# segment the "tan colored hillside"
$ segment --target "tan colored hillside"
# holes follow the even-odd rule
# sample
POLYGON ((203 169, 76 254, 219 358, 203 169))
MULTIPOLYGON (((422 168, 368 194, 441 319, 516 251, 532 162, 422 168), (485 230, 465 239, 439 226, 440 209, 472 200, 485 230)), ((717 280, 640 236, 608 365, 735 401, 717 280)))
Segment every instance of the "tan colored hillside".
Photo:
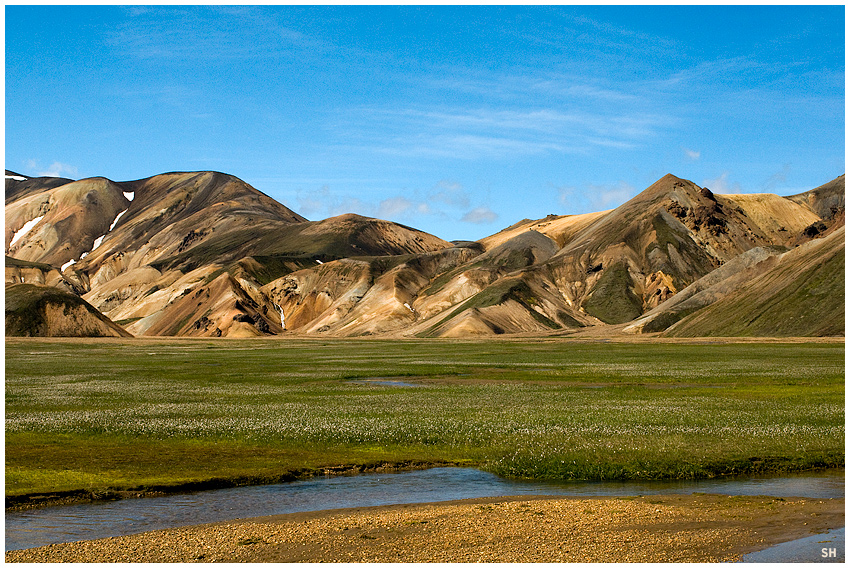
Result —
POLYGON ((104 316, 93 307, 74 294, 51 286, 36 284, 20 283, 5 286, 5 330, 7 336, 44 337, 128 337, 131 335, 104 316))
POLYGON ((777 242, 785 241, 790 244, 803 232, 806 227, 820 220, 819 216, 803 205, 789 199, 770 194, 735 194, 731 195, 718 195, 717 198, 723 203, 728 203, 730 207, 739 207, 743 210, 743 214, 752 222, 748 226, 761 238, 777 242))
POLYGON ((483 238, 479 242, 486 251, 528 231, 535 231, 552 239, 560 248, 570 241, 573 235, 609 212, 603 211, 588 214, 556 216, 552 215, 540 220, 523 220, 491 236, 483 238))
MULTIPOLYGON (((235 177, 215 172, 169 173, 133 182, 114 182, 101 178, 75 181, 50 178, 6 177, 6 283, 35 282, 71 291, 135 335, 238 337, 295 333, 339 335, 483 336, 522 333, 547 334, 592 327, 616 326, 632 333, 708 329, 698 315, 703 312, 747 318, 756 305, 777 321, 806 301, 786 302, 782 294, 825 271, 831 271, 828 303, 843 295, 843 273, 834 262, 805 264, 823 255, 822 242, 844 250, 844 176, 808 192, 787 198, 771 194, 720 195, 669 174, 623 205, 609 211, 524 220, 478 242, 453 244, 415 229, 387 221, 351 214, 310 222, 235 177), (747 287, 781 266, 790 277, 771 277, 767 304, 757 301, 758 291, 747 287), (723 307, 740 295, 748 299, 731 311, 723 307)), ((843 332, 843 314, 822 313, 823 326, 786 326, 788 332, 815 334, 843 332)), ((742 326, 717 316, 728 333, 788 335, 770 326, 742 326)))
POLYGON ((39 193, 31 194, 6 206, 6 224, 5 241, 7 254, 22 260, 43 262, 60 266, 70 260, 75 260, 92 249, 96 239, 107 233, 112 222, 120 212, 127 210, 130 203, 123 195, 120 187, 105 178, 95 178, 70 183, 39 193), (24 227, 34 221, 38 221, 28 230, 24 227))
POLYGON ((781 255, 760 274, 755 274, 739 286, 708 306, 689 315, 667 329, 665 335, 676 337, 725 336, 843 336, 845 332, 843 313, 845 305, 845 227, 841 227, 823 239, 815 239, 781 255))

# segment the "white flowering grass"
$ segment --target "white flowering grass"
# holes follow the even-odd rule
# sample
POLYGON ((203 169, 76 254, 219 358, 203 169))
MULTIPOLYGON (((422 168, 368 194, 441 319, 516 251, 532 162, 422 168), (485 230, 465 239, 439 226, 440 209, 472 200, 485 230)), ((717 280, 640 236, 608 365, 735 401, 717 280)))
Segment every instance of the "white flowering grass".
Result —
POLYGON ((796 469, 844 464, 844 344, 616 345, 570 342, 473 342, 346 340, 275 340, 240 341, 142 340, 87 342, 37 340, 6 340, 6 441, 8 493, 57 490, 67 486, 38 472, 74 470, 98 481, 130 486, 225 476, 269 475, 289 469, 374 462, 416 460, 473 463, 508 476, 577 479, 697 477, 744 471, 796 469), (414 388, 382 383, 382 379, 420 385, 414 388))

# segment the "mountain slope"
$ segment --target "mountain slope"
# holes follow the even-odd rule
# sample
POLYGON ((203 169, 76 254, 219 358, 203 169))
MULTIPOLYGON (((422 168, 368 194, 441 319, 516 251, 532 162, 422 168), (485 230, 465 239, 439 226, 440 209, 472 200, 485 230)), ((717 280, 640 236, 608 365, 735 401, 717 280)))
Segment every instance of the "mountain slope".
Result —
POLYGON ((93 178, 52 187, 49 182, 39 191, 31 190, 20 198, 6 205, 6 226, 5 239, 7 254, 19 259, 63 265, 70 260, 76 260, 93 248, 97 239, 108 232, 112 222, 120 212, 126 210, 130 203, 123 194, 119 186, 104 178, 93 178))
MULTIPOLYGON (((249 336, 296 332, 313 334, 450 336, 546 333, 625 324, 628 332, 684 331, 702 310, 721 310, 724 300, 743 293, 748 284, 780 266, 800 266, 811 256, 821 255, 824 241, 843 250, 844 176, 808 192, 786 198, 771 194, 719 195, 669 174, 618 208, 595 213, 524 220, 477 242, 450 243, 412 228, 351 214, 310 222, 233 176, 214 172, 171 173, 126 183, 97 178, 76 181, 19 176, 7 171, 7 282, 44 282, 74 292, 134 335, 249 336)), ((773 302, 792 312, 780 297, 798 281, 828 271, 830 307, 844 274, 832 259, 797 275, 770 279, 773 302)), ((843 312, 840 321, 823 313, 823 328, 788 325, 801 334, 843 330, 843 312)), ((751 298, 736 308, 744 318, 748 305, 769 308, 751 298)), ((769 325, 751 332, 768 333, 769 325)))
POLYGON ((844 336, 845 274, 844 226, 826 237, 810 241, 780 256, 773 266, 760 275, 745 282, 737 289, 668 328, 665 335, 675 337, 720 336, 844 336))
POLYGON ((688 315, 717 301, 736 290, 774 265, 786 249, 780 247, 755 247, 734 258, 688 286, 683 290, 646 313, 624 328, 626 333, 650 333, 664 330, 688 315))
POLYGON ((787 197, 787 199, 805 205, 816 215, 824 221, 830 221, 835 219, 845 208, 845 176, 842 175, 837 178, 812 190, 799 194, 787 197))
POLYGON ((92 306, 74 294, 51 286, 24 283, 5 286, 5 336, 48 337, 130 337, 129 333, 111 321, 92 306))
POLYGON ((574 235, 549 263, 555 282, 572 304, 605 323, 624 323, 654 307, 727 261, 750 248, 785 243, 790 238, 786 233, 796 235, 817 218, 807 207, 777 196, 752 204, 748 196, 716 196, 706 188, 700 188, 689 181, 667 175, 628 202, 604 215, 574 235), (787 231, 766 222, 766 218, 781 208, 787 231))
MULTIPOLYGON (((350 214, 312 223, 233 176, 214 172, 179 172, 128 182, 113 182, 102 177, 76 181, 48 178, 32 178, 7 174, 7 253, 17 262, 28 261, 51 266, 53 283, 75 291, 102 311, 138 333, 164 335, 243 334, 249 318, 254 331, 263 334, 281 332, 279 313, 259 291, 259 287, 282 275, 329 260, 351 256, 414 254, 450 247, 450 243, 409 227, 350 214), (216 299, 188 307, 184 297, 197 288, 216 299), (266 302, 259 316, 245 300, 253 295, 266 302)), ((22 274, 20 267, 8 267, 7 282, 35 276, 22 274)))
MULTIPOLYGON (((513 302, 513 309, 521 305, 538 321, 522 326, 525 331, 538 330, 539 321, 568 328, 628 322, 674 298, 691 284, 756 248, 777 254, 811 238, 809 227, 821 219, 807 203, 812 198, 808 192, 795 200, 774 195, 717 195, 688 181, 668 175, 625 204, 613 210, 575 220, 556 254, 544 262, 531 262, 522 270, 523 280, 537 287, 526 302, 513 302)), ((464 299, 476 313, 464 315, 462 307, 453 311, 453 318, 463 319, 463 326, 477 334, 500 329, 480 313, 480 304, 488 305, 494 295, 487 286, 500 287, 498 277, 479 280, 480 301, 471 293, 464 299)), ((503 244, 536 222, 523 221, 495 236, 483 240, 492 247, 495 241, 503 244)), ((843 176, 811 193, 843 196, 843 176)), ((724 287, 716 285, 711 292, 715 300, 736 288, 727 280, 724 287)), ((689 312, 709 304, 706 294, 683 307, 689 312)), ((843 223, 843 204, 842 200, 830 214, 843 223)), ((735 274, 740 284, 744 279, 734 262, 727 272, 735 274)), ((469 276, 473 271, 459 269, 456 278, 469 276)), ((548 217, 546 222, 558 222, 559 218, 548 217)), ((436 333, 438 328, 429 328, 426 334, 436 333)), ((480 264, 481 255, 471 266, 480 264)))

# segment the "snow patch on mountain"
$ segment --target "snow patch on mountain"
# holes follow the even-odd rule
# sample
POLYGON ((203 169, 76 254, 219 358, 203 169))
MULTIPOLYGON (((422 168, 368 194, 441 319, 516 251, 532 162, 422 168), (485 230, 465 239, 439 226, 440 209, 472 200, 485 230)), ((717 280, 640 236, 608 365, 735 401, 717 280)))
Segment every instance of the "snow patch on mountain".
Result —
POLYGON ((36 224, 44 218, 44 214, 24 224, 22 228, 14 234, 9 246, 12 246, 30 231, 36 224))
MULTIPOLYGON (((110 226, 108 230, 109 231, 111 231, 117 223, 120 218, 127 212, 126 208, 125 210, 120 212, 116 217, 110 226)), ((94 246, 96 249, 99 243, 94 246)), ((100 237, 101 242, 103 238, 104 237, 100 237)))

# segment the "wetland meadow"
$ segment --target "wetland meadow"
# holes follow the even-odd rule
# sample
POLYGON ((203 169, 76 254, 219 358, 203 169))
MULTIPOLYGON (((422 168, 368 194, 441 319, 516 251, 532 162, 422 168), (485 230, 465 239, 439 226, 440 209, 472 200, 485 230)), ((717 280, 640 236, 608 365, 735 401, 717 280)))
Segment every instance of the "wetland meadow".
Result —
POLYGON ((239 340, 177 339, 6 339, 6 505, 81 496, 140 495, 184 490, 279 482, 324 473, 449 465, 472 466, 507 477, 554 480, 623 480, 696 479, 744 473, 779 472, 844 466, 844 341, 679 341, 627 342, 539 337, 496 341, 286 338, 239 340))

